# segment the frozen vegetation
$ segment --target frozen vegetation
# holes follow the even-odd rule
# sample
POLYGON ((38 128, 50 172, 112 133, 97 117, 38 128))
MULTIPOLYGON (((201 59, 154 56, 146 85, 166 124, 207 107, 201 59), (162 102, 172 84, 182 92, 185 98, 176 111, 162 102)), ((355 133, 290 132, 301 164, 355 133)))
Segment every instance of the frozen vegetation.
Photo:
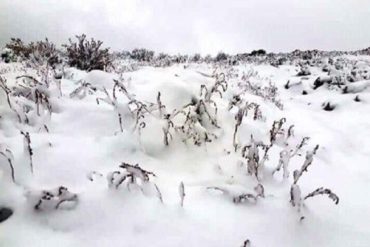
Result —
POLYGON ((47 40, 26 44, 15 38, 3 49, 0 67, 0 246, 8 247, 59 246, 67 247, 140 246, 250 246, 254 247, 277 246, 370 246, 370 197, 366 194, 370 187, 370 49, 353 52, 296 51, 289 53, 273 54, 260 50, 247 54, 229 55, 221 52, 216 56, 156 54, 146 49, 111 53, 100 41, 88 39, 83 35, 71 40, 60 49, 47 40))

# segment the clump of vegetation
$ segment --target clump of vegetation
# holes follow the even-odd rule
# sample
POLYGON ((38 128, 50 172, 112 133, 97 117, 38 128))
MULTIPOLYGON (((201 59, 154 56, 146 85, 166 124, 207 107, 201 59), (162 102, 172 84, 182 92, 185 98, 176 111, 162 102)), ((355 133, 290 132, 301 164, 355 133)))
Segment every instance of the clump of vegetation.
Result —
MULTIPOLYGON (((168 112, 162 101, 162 94, 158 92, 156 102, 152 103, 139 99, 129 91, 122 76, 114 82, 112 90, 102 89, 82 80, 77 82, 77 88, 70 93, 69 97, 82 99, 89 94, 96 94, 97 104, 104 102, 112 106, 118 119, 120 131, 124 132, 125 128, 138 133, 140 138, 141 132, 147 125, 148 117, 161 123, 164 146, 170 146, 176 134, 186 145, 205 146, 229 131, 218 118, 218 110, 223 110, 225 105, 219 104, 217 98, 223 98, 228 90, 236 86, 238 91, 229 102, 228 111, 236 110, 232 146, 238 155, 238 162, 257 184, 252 191, 235 192, 228 187, 216 186, 206 188, 220 192, 235 204, 246 203, 256 203, 261 198, 265 198, 265 188, 262 184, 264 174, 273 178, 274 173, 283 169, 284 180, 289 177, 289 164, 294 156, 301 156, 300 152, 307 143, 308 137, 303 137, 301 142, 296 145, 290 144, 294 136, 293 125, 285 129, 286 119, 282 118, 273 122, 270 130, 263 133, 263 137, 251 135, 244 140, 239 140, 238 135, 243 122, 248 116, 255 121, 265 121, 260 105, 256 103, 247 101, 245 93, 256 95, 282 109, 283 105, 278 97, 277 87, 270 81, 258 76, 256 71, 251 70, 240 76, 238 69, 230 66, 235 62, 246 61, 281 65, 280 60, 296 64, 296 60, 305 60, 304 64, 300 63, 302 76, 309 74, 305 70, 311 62, 315 63, 315 53, 298 51, 292 54, 282 54, 278 56, 268 54, 263 50, 237 56, 232 56, 221 52, 215 57, 207 56, 203 59, 198 53, 190 58, 186 55, 170 55, 162 53, 155 57, 153 51, 142 49, 136 49, 130 52, 114 55, 120 59, 130 59, 131 65, 112 68, 118 74, 137 69, 143 65, 148 65, 165 67, 176 63, 199 62, 212 63, 216 68, 211 76, 199 71, 204 77, 216 79, 212 85, 201 84, 199 95, 194 95, 186 104, 178 109, 168 112), (274 150, 279 156, 278 160, 273 160, 275 169, 266 173, 269 157, 274 150), (228 83, 233 77, 238 84, 234 85, 228 83), (257 84, 250 79, 258 79, 257 84)), ((15 87, 8 87, 5 79, 0 76, 0 88, 5 92, 10 109, 17 115, 20 124, 35 125, 35 117, 51 116, 52 111, 51 98, 52 94, 49 87, 52 82, 49 71, 39 69, 36 76, 32 76, 27 73, 17 77, 15 87)), ((89 71, 95 69, 106 70, 113 62, 108 48, 103 50, 101 41, 87 40, 85 35, 77 36, 77 42, 70 41, 69 45, 65 45, 68 65, 89 71)), ((163 203, 162 193, 154 182, 155 174, 142 168, 137 164, 122 163, 119 168, 107 175, 108 187, 114 190, 126 188, 130 191, 137 189, 144 193, 154 192, 157 198, 163 203)), ((20 39, 13 39, 7 49, 14 55, 32 62, 37 65, 54 68, 59 62, 58 50, 47 40, 25 45, 20 39)), ((320 187, 302 198, 298 180, 311 164, 319 146, 307 153, 302 168, 293 172, 294 182, 290 189, 291 205, 301 210, 304 200, 319 195, 327 195, 337 204, 340 198, 330 190, 320 187)), ((34 210, 57 209, 64 203, 76 203, 78 199, 76 194, 69 192, 67 188, 61 186, 54 190, 43 191, 34 197, 34 210)), ((33 173, 33 151, 29 132, 21 132, 24 138, 24 150, 33 173)), ((9 164, 11 178, 15 183, 15 176, 12 153, 9 148, 0 146, 0 154, 9 164)), ((185 183, 181 182, 178 188, 181 208, 184 206, 185 192, 185 183)), ((331 85, 332 76, 328 82, 319 77, 314 84, 314 90, 326 83, 331 85)), ((103 176, 100 172, 92 172, 87 176, 90 181, 103 176)), ((39 121, 38 126, 48 131, 47 123, 39 121)), ((331 61, 332 65, 340 68, 344 65, 339 61, 331 61)), ((355 88, 345 87, 344 92, 354 92, 355 88)), ((64 76, 54 72, 54 78, 59 80, 64 76)), ((322 107, 328 111, 332 106, 328 103, 322 107)), ((288 89, 295 85, 288 83, 284 86, 288 89)), ((358 75, 353 72, 351 81, 358 75)), ((245 247, 250 242, 244 242, 245 247)), ((225 150, 228 155, 232 152, 225 150)))
POLYGON ((95 70, 106 70, 108 66, 112 64, 111 54, 109 52, 109 48, 102 48, 103 42, 99 40, 92 39, 88 41, 85 34, 81 35, 76 35, 77 42, 72 41, 72 39, 69 39, 69 44, 65 44, 62 46, 66 48, 67 61, 70 66, 75 67, 79 69, 88 71, 95 70))
POLYGON ((35 191, 28 192, 27 197, 28 201, 33 205, 34 210, 39 211, 46 211, 62 209, 71 209, 76 206, 78 202, 78 198, 77 194, 69 191, 67 187, 61 186, 51 190, 35 191))
POLYGON ((50 101, 50 96, 49 83, 47 78, 42 82, 35 78, 31 76, 27 75, 24 75, 16 77, 16 86, 11 88, 7 86, 7 81, 4 77, 0 77, 0 88, 5 92, 7 100, 8 106, 17 117, 19 123, 21 123, 36 127, 40 130, 43 129, 48 131, 47 123, 51 117, 52 111, 52 107, 50 101))
POLYGON ((69 96, 72 98, 77 98, 82 99, 86 97, 87 95, 91 95, 95 93, 98 89, 95 87, 91 85, 91 83, 86 82, 82 80, 81 80, 77 82, 79 86, 73 91, 71 92, 69 96))
POLYGON ((244 71, 242 77, 241 75, 241 80, 238 84, 242 94, 243 93, 248 92, 252 94, 260 97, 267 101, 271 102, 277 107, 282 110, 284 106, 279 98, 278 89, 274 83, 270 81, 269 81, 263 85, 262 87, 260 83, 253 83, 250 78, 256 78, 260 80, 263 80, 263 78, 259 77, 257 72, 253 70, 251 70, 246 73, 244 71))
POLYGON ((220 52, 216 55, 215 60, 217 62, 219 62, 227 60, 229 56, 225 53, 224 52, 220 52))
POLYGON ((230 200, 234 203, 237 204, 250 202, 248 203, 257 203, 259 197, 260 198, 264 198, 265 196, 264 192, 264 188, 262 184, 258 184, 254 189, 254 193, 237 193, 225 187, 217 186, 213 186, 207 187, 207 190, 212 191, 216 191, 221 192, 222 195, 230 200))
POLYGON ((129 164, 124 162, 123 161, 119 167, 121 169, 111 172, 107 175, 108 187, 110 188, 119 189, 121 185, 126 185, 126 187, 129 191, 136 187, 144 193, 150 192, 151 188, 154 188, 156 195, 161 202, 163 202, 162 195, 157 185, 151 181, 151 177, 157 176, 152 172, 142 169, 138 164, 134 165, 129 164))
POLYGON ((17 38, 12 38, 10 42, 5 45, 6 49, 2 56, 7 62, 20 60, 24 60, 30 62, 34 66, 41 66, 45 64, 53 68, 55 68, 56 65, 61 63, 60 53, 57 49, 54 43, 50 42, 47 38, 42 41, 32 42, 26 45, 21 39, 17 38))
POLYGON ((149 62, 153 60, 154 56, 154 51, 148 50, 143 48, 139 49, 135 48, 137 49, 132 50, 131 54, 130 55, 131 58, 141 62, 149 62))
POLYGON ((258 49, 260 50, 254 50, 249 54, 252 56, 262 56, 266 55, 266 51, 262 49, 258 49))
POLYGON ((61 63, 60 53, 57 49, 55 45, 46 38, 45 41, 41 41, 33 42, 30 43, 29 46, 31 50, 31 59, 37 64, 41 65, 46 62, 46 64, 54 68, 57 64, 61 63))
POLYGON ((19 38, 11 38, 11 41, 4 46, 11 51, 13 56, 14 56, 12 60, 16 60, 16 58, 29 58, 31 51, 30 47, 26 44, 19 38))
POLYGON ((304 219, 304 216, 303 216, 301 211, 304 201, 305 200, 312 197, 319 195, 324 195, 324 194, 328 195, 329 198, 333 200, 335 204, 339 204, 339 197, 329 189, 325 189, 321 187, 317 189, 303 197, 301 191, 300 187, 298 184, 299 179, 301 178, 304 172, 308 172, 308 167, 312 164, 314 155, 315 155, 319 147, 317 144, 312 151, 307 151, 306 155, 305 160, 302 166, 299 170, 295 170, 293 173, 294 182, 291 187, 290 192, 290 202, 293 207, 297 207, 298 212, 301 214, 300 219, 304 219))

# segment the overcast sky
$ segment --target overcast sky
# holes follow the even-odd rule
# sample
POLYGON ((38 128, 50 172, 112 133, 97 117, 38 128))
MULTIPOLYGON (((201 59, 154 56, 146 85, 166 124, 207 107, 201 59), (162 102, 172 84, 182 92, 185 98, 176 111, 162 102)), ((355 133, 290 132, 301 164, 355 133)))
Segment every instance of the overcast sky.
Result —
POLYGON ((263 48, 269 51, 290 51, 296 49, 350 50, 370 47, 370 0, 217 0, 55 0, 0 0, 0 47, 12 37, 19 37, 26 41, 37 40, 47 37, 58 44, 62 43, 75 34, 84 33, 91 37, 95 37, 104 41, 106 45, 115 50, 130 50, 136 47, 144 47, 158 51, 174 53, 185 53, 200 52, 204 54, 209 53, 215 53, 221 50, 230 53, 247 52, 253 49, 263 48))

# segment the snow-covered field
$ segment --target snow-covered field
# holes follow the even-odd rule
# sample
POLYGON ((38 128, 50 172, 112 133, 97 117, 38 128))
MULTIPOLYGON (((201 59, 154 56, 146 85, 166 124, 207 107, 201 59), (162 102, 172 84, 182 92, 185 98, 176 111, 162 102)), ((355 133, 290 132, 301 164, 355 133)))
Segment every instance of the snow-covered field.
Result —
MULTIPOLYGON (((340 91, 323 86, 313 90, 314 79, 325 74, 318 68, 311 68, 312 74, 305 77, 297 77, 298 67, 291 65, 282 65, 277 68, 267 65, 243 65, 214 67, 206 64, 180 64, 165 68, 145 67, 119 75, 100 71, 85 72, 70 68, 66 70, 61 82, 61 93, 57 87, 57 81, 53 80, 47 91, 52 109, 51 117, 43 103, 38 116, 35 104, 27 103, 29 124, 20 124, 14 111, 9 108, 5 93, 1 89, 0 128, 1 151, 11 150, 15 177, 12 183, 10 167, 5 156, 0 156, 0 206, 12 207, 14 214, 0 225, 0 247, 61 246, 65 247, 142 246, 242 246, 245 240, 250 239, 250 246, 262 247, 277 246, 285 247, 310 246, 370 246, 370 198, 368 193, 370 186, 370 89, 368 81, 356 82, 361 90, 344 94, 340 91), (294 169, 299 170, 312 155, 313 161, 293 188, 300 187, 302 197, 320 187, 328 188, 340 198, 337 205, 325 194, 302 201, 294 191, 296 203, 303 203, 300 211, 290 203, 294 169), (59 191, 52 191, 54 197, 50 200, 41 199, 41 190, 52 190, 64 185, 72 194, 61 195, 59 199, 73 200, 56 205, 59 191), (233 141, 236 115, 248 103, 254 103, 243 118, 233 141), (27 142, 19 131, 28 132, 31 140, 33 171, 32 175, 27 142), (273 141, 270 132, 274 122, 286 118, 273 141), (126 94, 116 88, 116 101, 112 96, 115 79, 128 90, 126 94), (154 176, 134 167, 118 168, 123 162, 153 172, 154 176), (281 159, 285 168, 272 174, 281 159), (305 146, 296 148, 304 137, 310 137, 305 146), (89 83, 76 94, 71 93, 84 82, 89 83), (257 178, 253 169, 253 158, 258 161, 257 178), (209 95, 200 95, 201 85, 205 85, 209 95), (329 101, 334 110, 327 111, 322 108, 329 101), (237 197, 244 194, 249 198, 238 203, 237 197), (268 159, 264 159, 264 150, 269 144, 268 159), (277 88, 277 95, 272 91, 271 81, 277 88), (216 82, 218 92, 210 93, 216 82), (288 79, 293 86, 285 88, 288 79), (194 105, 182 108, 193 100, 194 105), (124 182, 118 180, 129 174, 124 182), (120 126, 118 112, 123 122, 120 126), (319 145, 315 154, 310 153, 319 145), (263 186, 264 196, 260 193, 263 186), (166 113, 171 114, 167 120, 166 113)), ((27 74, 39 78, 35 71, 23 71, 21 65, 16 63, 0 63, 1 77, 6 79, 9 88, 30 81, 16 76, 27 74)), ((365 56, 363 63, 369 63, 365 56)))

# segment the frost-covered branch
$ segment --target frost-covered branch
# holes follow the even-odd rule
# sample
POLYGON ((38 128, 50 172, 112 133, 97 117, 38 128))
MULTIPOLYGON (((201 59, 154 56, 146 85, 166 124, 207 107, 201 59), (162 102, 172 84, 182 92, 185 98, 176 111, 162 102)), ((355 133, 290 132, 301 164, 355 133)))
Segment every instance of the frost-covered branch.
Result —
POLYGON ((313 197, 319 195, 328 195, 329 198, 334 201, 335 204, 338 204, 339 202, 339 197, 329 189, 321 187, 308 194, 304 197, 304 200, 309 199, 307 198, 313 197))
POLYGON ((31 146, 31 140, 29 132, 25 132, 21 131, 21 133, 24 137, 24 150, 28 157, 31 171, 32 174, 33 172, 33 150, 31 146))

